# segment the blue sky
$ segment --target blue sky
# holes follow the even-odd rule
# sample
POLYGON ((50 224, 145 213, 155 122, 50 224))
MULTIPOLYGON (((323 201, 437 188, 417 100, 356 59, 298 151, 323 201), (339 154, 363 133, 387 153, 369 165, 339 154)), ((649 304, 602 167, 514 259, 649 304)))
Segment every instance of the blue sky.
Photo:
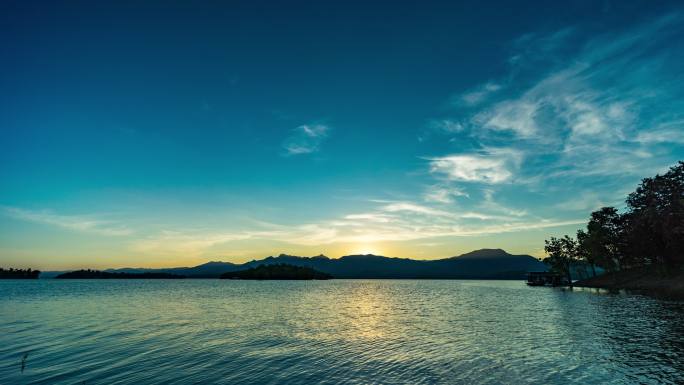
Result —
POLYGON ((532 2, 509 4, 486 2, 391 4, 360 2, 242 2, 196 4, 177 2, 7 2, 0 6, 0 235, 0 264, 44 268, 190 265, 210 260, 243 261, 279 253, 338 256, 370 252, 399 257, 440 258, 484 247, 500 247, 512 252, 542 255, 544 238, 577 231, 593 209, 606 205, 620 205, 641 178, 662 172, 684 156, 684 7, 674 2, 532 2))

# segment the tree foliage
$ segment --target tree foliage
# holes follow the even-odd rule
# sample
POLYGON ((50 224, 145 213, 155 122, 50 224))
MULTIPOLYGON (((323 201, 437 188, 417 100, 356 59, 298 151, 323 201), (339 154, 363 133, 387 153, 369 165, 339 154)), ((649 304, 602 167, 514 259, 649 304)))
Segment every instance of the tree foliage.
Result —
POLYGON ((617 270, 620 263, 620 257, 621 243, 620 238, 622 222, 622 218, 616 209, 612 207, 604 207, 597 211, 593 212, 587 225, 586 231, 580 229, 577 233, 577 238, 580 257, 584 260, 594 269, 594 266, 600 266, 609 271, 617 270))
POLYGON ((625 229, 627 233, 627 252, 635 264, 652 263, 660 263, 669 268, 682 265, 683 261, 684 241, 684 162, 680 161, 677 165, 671 168, 666 174, 644 179, 634 192, 629 195, 627 199, 628 211, 625 215, 625 229))
POLYGON ((566 235, 564 237, 560 238, 551 237, 550 239, 545 241, 545 252, 550 256, 545 259, 545 263, 550 264, 551 270, 568 278, 568 282, 572 282, 571 275, 571 267, 579 258, 579 253, 578 242, 566 235))

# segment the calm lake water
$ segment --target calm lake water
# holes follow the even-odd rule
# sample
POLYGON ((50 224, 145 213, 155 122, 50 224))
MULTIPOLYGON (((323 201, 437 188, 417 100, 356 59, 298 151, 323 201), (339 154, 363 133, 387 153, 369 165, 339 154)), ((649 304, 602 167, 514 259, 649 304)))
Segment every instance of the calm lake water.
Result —
POLYGON ((684 384, 684 303, 663 301, 636 295, 622 295, 544 288, 529 288, 517 281, 339 280, 308 282, 189 280, 91 280, 73 281, 43 280, 35 281, 0 281, 0 384, 186 384, 370 384, 684 384), (25 369, 21 374, 21 357, 28 351, 25 369))

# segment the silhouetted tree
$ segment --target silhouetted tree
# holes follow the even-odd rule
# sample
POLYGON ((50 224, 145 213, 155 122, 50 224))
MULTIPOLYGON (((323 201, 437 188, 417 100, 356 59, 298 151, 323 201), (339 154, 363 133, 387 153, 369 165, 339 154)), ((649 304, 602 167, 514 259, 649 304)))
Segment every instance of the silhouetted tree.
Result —
POLYGON ((564 237, 560 238, 551 237, 550 239, 545 241, 545 252, 550 256, 543 261, 551 267, 551 270, 559 274, 566 276, 569 282, 572 283, 571 271, 571 267, 579 258, 579 254, 578 243, 572 238, 566 235, 564 237))
POLYGON ((605 207, 591 213, 591 217, 588 223, 586 231, 581 230, 577 231, 578 251, 579 257, 584 260, 591 266, 593 275, 595 276, 595 266, 600 266, 609 271, 613 271, 619 269, 620 265, 620 259, 621 244, 620 239, 622 231, 622 218, 615 207, 605 207))
POLYGON ((682 265, 684 250, 684 162, 680 161, 665 174, 643 179, 635 191, 628 196, 627 201, 628 212, 624 215, 627 228, 626 241, 628 246, 627 253, 633 259, 639 262, 658 263, 669 269, 682 265))

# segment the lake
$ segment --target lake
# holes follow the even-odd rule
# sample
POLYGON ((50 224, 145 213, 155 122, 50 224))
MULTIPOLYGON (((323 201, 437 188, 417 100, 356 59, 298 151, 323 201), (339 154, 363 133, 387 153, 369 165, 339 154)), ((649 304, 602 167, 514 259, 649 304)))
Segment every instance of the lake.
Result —
POLYGON ((684 303, 660 300, 638 295, 549 288, 530 288, 520 281, 388 280, 276 281, 170 280, 56 280, 18 281, 0 280, 0 385, 11 384, 299 384, 684 384, 684 303), (23 374, 20 360, 28 352, 23 374))

